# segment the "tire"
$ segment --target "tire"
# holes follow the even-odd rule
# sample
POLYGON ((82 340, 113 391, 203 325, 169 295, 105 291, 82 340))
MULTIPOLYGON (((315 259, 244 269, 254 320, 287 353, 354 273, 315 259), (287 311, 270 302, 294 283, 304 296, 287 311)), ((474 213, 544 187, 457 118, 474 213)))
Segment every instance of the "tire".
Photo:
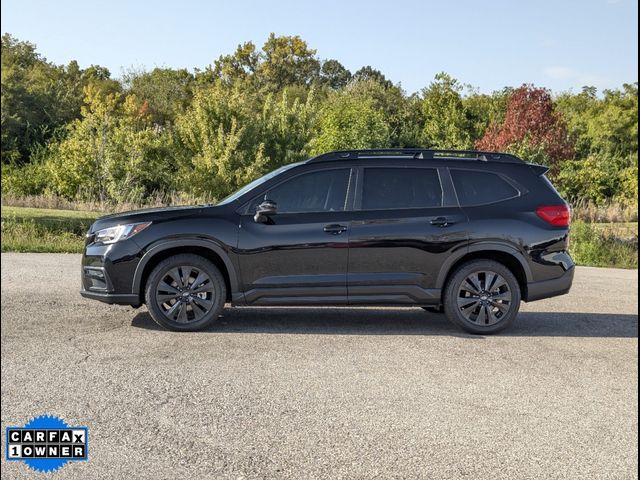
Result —
POLYGON ((474 260, 461 265, 451 276, 445 288, 444 297, 444 308, 446 316, 452 323, 473 334, 491 334, 496 333, 506 328, 513 323, 518 313, 521 299, 521 291, 517 280, 512 272, 503 264, 489 260, 474 260))
POLYGON ((197 331, 205 328, 214 322, 223 308, 226 300, 226 286, 224 278, 219 269, 210 261, 200 256, 192 254, 180 254, 168 258, 159 263, 153 270, 148 278, 145 293, 145 299, 148 310, 156 323, 170 330, 179 331, 197 331))

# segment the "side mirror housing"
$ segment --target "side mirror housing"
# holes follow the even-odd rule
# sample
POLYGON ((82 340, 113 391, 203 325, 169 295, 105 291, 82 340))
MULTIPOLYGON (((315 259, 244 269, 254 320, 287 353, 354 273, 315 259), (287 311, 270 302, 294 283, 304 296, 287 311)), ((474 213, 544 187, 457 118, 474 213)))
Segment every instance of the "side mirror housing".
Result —
POLYGON ((266 223, 270 221, 270 216, 277 214, 277 204, 271 200, 265 199, 262 203, 257 206, 255 215, 254 216, 254 221, 257 223, 266 223))

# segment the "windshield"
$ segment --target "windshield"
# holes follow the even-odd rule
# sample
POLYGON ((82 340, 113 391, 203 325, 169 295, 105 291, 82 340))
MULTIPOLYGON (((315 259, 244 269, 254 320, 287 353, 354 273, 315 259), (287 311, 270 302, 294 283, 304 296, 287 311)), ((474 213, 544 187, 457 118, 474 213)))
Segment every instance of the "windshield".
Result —
POLYGON ((251 182, 222 200, 217 204, 220 205, 227 204, 232 202, 251 190, 260 185, 280 174, 300 164, 298 162, 293 164, 285 165, 251 182))

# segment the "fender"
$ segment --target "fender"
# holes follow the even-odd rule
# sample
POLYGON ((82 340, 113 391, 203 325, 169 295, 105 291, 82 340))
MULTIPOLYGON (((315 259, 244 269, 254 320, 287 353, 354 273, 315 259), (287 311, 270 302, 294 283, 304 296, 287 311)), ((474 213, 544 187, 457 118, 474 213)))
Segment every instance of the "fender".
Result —
POLYGON ((219 256, 223 262, 229 275, 231 293, 238 293, 238 283, 237 274, 234 267, 225 250, 219 244, 214 241, 200 238, 184 238, 171 240, 161 241, 147 250, 142 257, 136 268, 133 280, 132 292, 139 295, 142 276, 145 267, 154 256, 159 253, 170 248, 194 246, 207 248, 219 256))
POLYGON ((533 277, 531 270, 524 256, 516 247, 506 243, 485 241, 470 244, 467 249, 459 251, 455 253, 446 259, 441 268, 436 281, 436 288, 442 289, 452 266, 458 261, 469 253, 480 252, 486 252, 497 251, 506 253, 517 259, 524 271, 527 282, 531 282, 533 277))

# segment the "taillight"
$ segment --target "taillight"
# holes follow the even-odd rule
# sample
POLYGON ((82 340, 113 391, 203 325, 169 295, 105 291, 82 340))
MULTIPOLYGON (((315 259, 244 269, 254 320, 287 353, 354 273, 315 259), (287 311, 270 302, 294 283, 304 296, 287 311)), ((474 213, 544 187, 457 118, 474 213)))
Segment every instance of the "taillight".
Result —
POLYGON ((553 226, 564 227, 568 227, 570 224, 570 207, 566 204, 559 205, 549 205, 541 206, 536 209, 536 214, 542 219, 553 226))

